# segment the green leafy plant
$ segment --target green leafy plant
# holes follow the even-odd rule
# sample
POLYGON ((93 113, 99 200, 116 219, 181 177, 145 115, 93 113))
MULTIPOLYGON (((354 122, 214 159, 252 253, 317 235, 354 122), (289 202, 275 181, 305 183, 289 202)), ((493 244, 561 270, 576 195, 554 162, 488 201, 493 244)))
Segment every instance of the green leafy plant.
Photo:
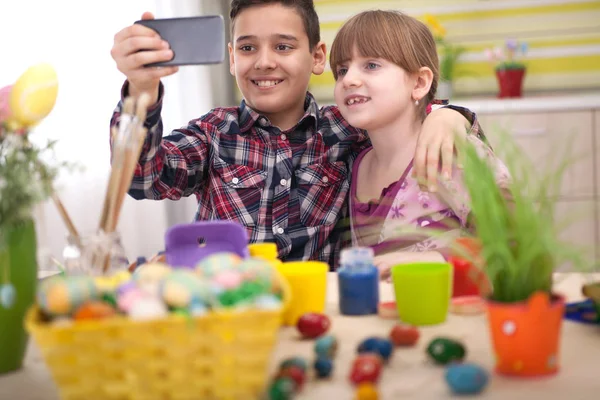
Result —
POLYGON ((491 283, 493 290, 491 299, 500 302, 511 303, 527 300, 534 292, 541 291, 552 295, 553 272, 565 262, 580 270, 585 269, 587 265, 582 249, 561 239, 559 234, 568 224, 568 220, 561 222, 556 221, 556 199, 567 167, 571 162, 566 158, 554 169, 549 167, 542 176, 536 176, 536 169, 508 134, 502 134, 501 138, 505 151, 500 157, 506 164, 511 174, 509 189, 511 196, 507 199, 498 185, 492 169, 486 159, 480 157, 472 146, 463 145, 461 153, 463 159, 465 184, 471 200, 471 210, 477 229, 475 235, 482 246, 480 263, 491 283))

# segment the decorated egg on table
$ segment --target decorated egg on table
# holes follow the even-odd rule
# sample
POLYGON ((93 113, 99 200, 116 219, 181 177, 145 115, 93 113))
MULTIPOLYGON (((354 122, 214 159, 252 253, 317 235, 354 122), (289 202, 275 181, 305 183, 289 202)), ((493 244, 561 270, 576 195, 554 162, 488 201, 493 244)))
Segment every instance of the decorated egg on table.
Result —
POLYGON ((328 358, 332 359, 336 356, 338 347, 338 343, 336 338, 332 335, 329 335, 318 338, 315 342, 314 350, 317 356, 320 357, 328 358))
POLYGON ((212 278, 217 272, 236 268, 238 264, 242 261, 241 257, 234 253, 224 252, 212 254, 202 259, 195 267, 195 272, 199 277, 212 278))
POLYGON ((100 319, 114 316, 116 312, 114 308, 108 304, 102 301, 91 301, 83 304, 74 312, 73 319, 75 320, 79 320, 100 319))
POLYGON ((143 296, 132 303, 128 311, 129 318, 136 320, 149 320, 162 318, 168 315, 168 311, 166 306, 160 298, 153 296, 143 296))
POLYGON ((354 400, 378 400, 379 397, 377 389, 373 383, 367 382, 359 384, 356 390, 355 396, 354 400))
POLYGON ((371 353, 364 353, 357 356, 353 363, 349 378, 352 383, 356 385, 367 382, 371 383, 375 383, 379 380, 383 364, 381 357, 377 354, 371 353))
POLYGON ((296 384, 291 378, 287 377, 282 377, 274 380, 271 384, 268 390, 268 400, 287 400, 292 399, 295 393, 296 388, 296 384))
POLYGON ((42 63, 30 67, 19 77, 12 87, 9 100, 10 112, 8 123, 13 125, 14 127, 25 128, 35 125, 49 114, 55 105, 58 93, 58 80, 56 72, 52 66, 46 63, 42 63))
POLYGON ((384 361, 387 362, 391 356, 393 352, 393 345, 391 341, 387 339, 375 337, 371 337, 364 340, 358 345, 357 351, 360 355, 360 353, 375 353, 381 356, 384 361))
POLYGON ((200 301, 209 304, 212 300, 211 291, 210 286, 191 271, 190 270, 175 270, 165 277, 161 284, 160 291, 161 297, 168 306, 175 308, 187 308, 193 301, 200 301))
POLYGON ((314 362, 313 367, 318 378, 326 378, 332 375, 334 367, 333 361, 329 358, 322 357, 318 357, 314 362))
POLYGON ((157 263, 146 263, 137 268, 132 275, 133 279, 138 287, 142 290, 152 295, 158 295, 161 281, 167 277, 172 272, 171 268, 164 264, 155 262, 157 263))
POLYGON ((396 324, 392 329, 390 333, 390 339, 395 346, 414 346, 418 341, 420 334, 417 328, 413 326, 401 324, 396 324))
POLYGON ((275 378, 287 377, 291 379, 295 382, 296 387, 296 391, 300 391, 302 388, 305 381, 305 371, 298 366, 293 365, 285 368, 280 369, 275 378))
POLYGON ((438 364, 444 365, 452 362, 460 362, 465 358, 466 350, 464 346, 459 342, 449 338, 439 337, 432 340, 427 347, 427 354, 438 364))
POLYGON ((290 366, 296 366, 303 370, 304 373, 306 373, 308 367, 308 363, 307 362, 304 358, 300 357, 290 357, 285 359, 280 363, 279 368, 280 370, 286 368, 290 366))
POLYGON ((326 315, 318 313, 304 313, 298 320, 296 326, 301 335, 306 338, 316 338, 326 333, 329 329, 331 325, 330 319, 326 315))
POLYGON ((445 375, 445 379, 453 393, 464 395, 480 393, 486 386, 489 380, 489 375, 487 371, 478 365, 468 363, 462 364, 453 364, 448 366, 445 375))
POLYGON ((98 299, 98 292, 93 278, 85 276, 54 276, 45 280, 41 283, 37 293, 37 301, 42 311, 49 315, 57 316, 70 314, 74 310, 87 301, 98 299))

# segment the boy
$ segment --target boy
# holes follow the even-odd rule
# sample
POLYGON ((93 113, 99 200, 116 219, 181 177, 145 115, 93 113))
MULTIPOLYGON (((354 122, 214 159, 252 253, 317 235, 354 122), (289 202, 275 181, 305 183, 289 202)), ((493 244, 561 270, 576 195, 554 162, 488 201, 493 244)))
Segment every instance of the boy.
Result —
MULTIPOLYGON (((276 242, 281 260, 319 260, 334 265, 342 230, 334 228, 340 220, 347 217, 347 198, 352 161, 358 153, 369 144, 364 132, 349 126, 336 107, 319 108, 307 89, 311 75, 324 73, 327 47, 320 39, 319 22, 312 0, 233 0, 231 4, 232 41, 229 45, 230 68, 244 97, 240 107, 217 108, 163 138, 160 114, 164 89, 159 79, 177 72, 177 67, 143 68, 145 64, 171 59, 173 53, 154 31, 135 24, 117 33, 111 53, 119 69, 128 78, 122 89, 122 98, 148 92, 156 103, 149 108, 146 123, 148 134, 129 194, 136 199, 174 199, 195 194, 199 202, 195 220, 228 219, 246 226, 250 242, 276 242)), ((432 189, 437 171, 440 148, 444 148, 442 174, 451 168, 453 144, 452 132, 459 127, 464 130, 470 123, 461 114, 449 109, 441 109, 427 117, 415 157, 421 176, 426 172, 432 189)), ((114 113, 111 125, 119 124, 121 102, 114 113)), ((474 114, 463 110, 473 125, 472 130, 477 131, 474 114)), ((142 18, 153 18, 147 12, 142 18)))

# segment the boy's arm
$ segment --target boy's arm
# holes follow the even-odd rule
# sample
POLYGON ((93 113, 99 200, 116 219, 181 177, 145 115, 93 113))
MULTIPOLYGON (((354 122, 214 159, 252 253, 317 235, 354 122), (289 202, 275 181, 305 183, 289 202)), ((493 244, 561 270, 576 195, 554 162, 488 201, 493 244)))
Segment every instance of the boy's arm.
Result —
MULTIPOLYGON (((128 194, 136 199, 150 199, 159 200, 168 198, 174 200, 193 194, 205 177, 208 163, 208 139, 205 131, 192 121, 186 128, 174 130, 169 136, 162 138, 163 130, 161 113, 164 88, 161 82, 159 89, 158 101, 147 110, 147 115, 144 125, 148 132, 142 148, 140 156, 128 194)), ((124 98, 128 96, 128 81, 123 86, 121 100, 113 113, 110 126, 118 129, 124 98)))
POLYGON ((453 105, 448 105, 431 112, 424 121, 415 152, 414 165, 415 174, 421 185, 432 191, 436 191, 438 184, 438 176, 440 169, 440 160, 442 176, 451 176, 454 160, 454 145, 456 136, 474 135, 483 141, 487 141, 475 113, 467 108, 453 105))

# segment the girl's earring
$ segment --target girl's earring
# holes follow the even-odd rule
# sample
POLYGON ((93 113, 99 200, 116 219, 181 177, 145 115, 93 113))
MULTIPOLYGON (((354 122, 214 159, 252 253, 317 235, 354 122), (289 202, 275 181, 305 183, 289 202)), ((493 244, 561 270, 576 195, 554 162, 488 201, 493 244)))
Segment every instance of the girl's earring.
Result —
POLYGON ((417 98, 415 101, 415 106, 418 106, 419 105, 419 101, 417 98))

